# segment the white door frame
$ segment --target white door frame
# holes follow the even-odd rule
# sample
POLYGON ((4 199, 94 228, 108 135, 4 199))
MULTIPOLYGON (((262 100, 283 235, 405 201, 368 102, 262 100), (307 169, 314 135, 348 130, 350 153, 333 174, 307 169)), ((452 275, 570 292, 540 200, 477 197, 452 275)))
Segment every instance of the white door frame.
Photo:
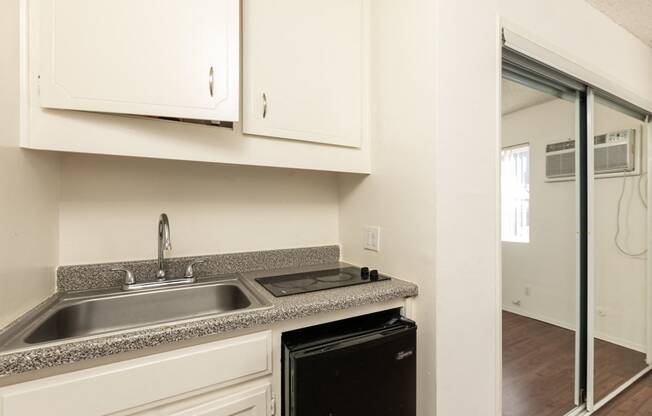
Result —
POLYGON ((595 96, 592 88, 588 88, 586 95, 586 105, 587 113, 586 117, 587 157, 587 264, 587 309, 586 313, 587 317, 586 327, 587 333, 587 378, 586 407, 588 411, 592 411, 594 404, 594 337, 595 327, 594 323, 595 311, 595 262, 594 217, 594 139, 594 112, 595 96))
MULTIPOLYGON (((576 169, 575 184, 575 206, 576 248, 576 259, 581 258, 582 241, 581 236, 581 223, 580 206, 581 182, 579 179, 579 169, 576 169)), ((581 373, 580 375, 581 333, 577 329, 575 332, 575 385, 574 400, 575 406, 579 406, 582 400, 580 396, 580 385, 581 373)), ((575 148, 580 149, 579 142, 581 138, 581 113, 582 109, 580 92, 576 96, 575 109, 575 148)), ((581 290, 581 282, 582 266, 580 261, 576 261, 575 287, 576 287, 575 293, 579 294, 581 290)), ((582 312, 582 305, 578 298, 575 305, 576 306, 575 329, 579 328, 582 312)), ((575 151, 575 166, 581 166, 581 152, 575 151)))
MULTIPOLYGON (((647 292, 646 301, 647 320, 646 324, 647 354, 646 361, 648 365, 652 365, 652 319, 649 317, 652 317, 652 261, 647 261, 647 269, 646 290, 647 292)), ((643 126, 643 138, 641 141, 641 147, 644 142, 647 150, 647 165, 646 169, 647 179, 646 188, 647 192, 646 195, 649 207, 650 198, 652 187, 649 179, 652 166, 652 147, 650 141, 652 130, 652 120, 649 116, 643 126)), ((648 253, 652 253, 652 209, 647 209, 647 233, 648 253)))

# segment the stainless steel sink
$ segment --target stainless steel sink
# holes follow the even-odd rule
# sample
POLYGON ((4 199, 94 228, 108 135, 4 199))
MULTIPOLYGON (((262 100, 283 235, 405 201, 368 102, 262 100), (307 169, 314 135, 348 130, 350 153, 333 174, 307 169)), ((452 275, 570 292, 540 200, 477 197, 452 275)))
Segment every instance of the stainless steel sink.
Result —
POLYGON ((92 294, 72 294, 56 299, 52 305, 48 305, 17 323, 4 334, 0 340, 0 350, 5 350, 28 347, 37 344, 67 340, 141 327, 239 311, 269 306, 268 302, 255 293, 240 277, 205 280, 198 283, 175 287, 135 292, 112 291, 92 294))

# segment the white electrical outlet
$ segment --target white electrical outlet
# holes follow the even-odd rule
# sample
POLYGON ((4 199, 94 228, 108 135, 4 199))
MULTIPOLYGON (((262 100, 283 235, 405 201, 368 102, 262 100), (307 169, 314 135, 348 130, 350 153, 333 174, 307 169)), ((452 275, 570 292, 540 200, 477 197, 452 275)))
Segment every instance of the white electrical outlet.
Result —
POLYGON ((377 252, 380 250, 380 227, 376 226, 365 226, 363 235, 364 247, 365 249, 377 252))

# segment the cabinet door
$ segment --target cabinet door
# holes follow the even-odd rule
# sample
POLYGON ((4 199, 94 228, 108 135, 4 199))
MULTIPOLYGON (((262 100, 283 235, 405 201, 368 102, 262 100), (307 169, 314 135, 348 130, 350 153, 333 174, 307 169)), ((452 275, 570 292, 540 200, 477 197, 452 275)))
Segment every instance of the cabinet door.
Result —
POLYGON ((95 416, 111 414, 124 411, 203 389, 215 388, 249 378, 269 374, 271 370, 271 331, 263 332, 241 336, 105 365, 12 385, 0 388, 0 416, 46 415, 51 416, 95 416))
POLYGON ((42 107, 211 120, 236 121, 238 117, 239 69, 239 0, 39 0, 40 43, 39 48, 40 103, 42 107))
POLYGON ((245 391, 241 393, 226 397, 174 413, 170 416, 266 416, 271 405, 269 400, 270 392, 269 387, 262 387, 254 390, 245 391))
POLYGON ((367 95, 366 81, 368 26, 368 5, 366 0, 243 0, 243 78, 243 129, 245 133, 355 147, 360 147, 366 120, 367 95))

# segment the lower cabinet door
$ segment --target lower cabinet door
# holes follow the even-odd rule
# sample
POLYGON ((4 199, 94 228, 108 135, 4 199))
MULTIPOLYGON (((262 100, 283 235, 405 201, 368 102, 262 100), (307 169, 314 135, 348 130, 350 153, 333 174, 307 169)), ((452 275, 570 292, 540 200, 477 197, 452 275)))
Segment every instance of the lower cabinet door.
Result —
MULTIPOLYGON (((26 382, 0 388, 0 416, 105 416, 176 398, 196 392, 214 389, 216 399, 231 394, 231 390, 224 390, 222 386, 231 385, 271 373, 271 331, 255 333, 175 350, 26 382)), ((233 394, 253 388, 244 386, 242 390, 234 388, 233 394)), ((200 415, 212 413, 188 413, 200 415)), ((208 397, 203 403, 211 401, 208 397)), ((214 413, 219 415, 228 413, 214 413)))
POLYGON ((240 392, 175 412, 170 414, 172 416, 267 416, 271 406, 270 389, 269 384, 240 392))

